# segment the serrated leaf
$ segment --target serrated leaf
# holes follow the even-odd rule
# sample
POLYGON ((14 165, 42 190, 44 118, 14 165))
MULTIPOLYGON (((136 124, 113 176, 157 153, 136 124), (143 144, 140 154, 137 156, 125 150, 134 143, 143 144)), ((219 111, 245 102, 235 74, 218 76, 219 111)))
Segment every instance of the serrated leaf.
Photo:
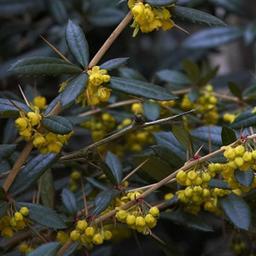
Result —
POLYGON ((0 144, 0 160, 1 162, 4 158, 8 158, 10 155, 11 154, 13 153, 16 148, 16 145, 14 144, 0 144))
POLYGON ((77 210, 78 210, 77 205, 76 199, 74 193, 73 193, 69 190, 64 188, 62 191, 61 195, 62 201, 64 205, 67 210, 71 215, 76 214, 77 210))
POLYGON ((156 74, 157 77, 162 81, 178 85, 186 85, 190 83, 190 81, 185 74, 184 74, 180 72, 175 70, 170 70, 167 69, 159 71, 156 74))
POLYGON ((191 21, 194 23, 201 23, 209 25, 218 26, 222 26, 226 25, 223 21, 216 17, 210 14, 199 10, 186 7, 179 6, 175 6, 174 11, 174 15, 179 18, 191 21))
POLYGON ((168 100, 173 100, 177 98, 176 96, 175 96, 169 91, 167 89, 154 84, 149 83, 142 81, 130 79, 114 77, 112 77, 110 83, 110 88, 120 91, 124 93, 139 96, 145 98, 159 100, 163 100, 161 101, 168 100))
POLYGON ((28 256, 56 256, 56 254, 60 246, 61 245, 57 242, 49 242, 51 243, 47 243, 40 246, 28 254, 28 256))
POLYGON ((244 199, 234 194, 230 194, 224 198, 220 199, 220 204, 222 208, 226 215, 233 224, 237 227, 244 230, 248 230, 250 226, 251 220, 251 213, 249 207, 245 201, 244 200, 244 199))
POLYGON ((22 103, 15 100, 11 100, 2 98, 0 98, 0 117, 5 118, 13 117, 17 117, 19 115, 19 111, 22 110, 25 112, 26 112, 30 111, 29 107, 26 105, 22 103))
POLYGON ((146 0, 144 1, 152 6, 157 6, 155 7, 164 6, 169 6, 176 3, 178 1, 176 0, 146 0))
POLYGON ((101 192, 96 196, 96 197, 94 202, 95 206, 94 210, 92 211, 92 215, 96 216, 106 209, 109 205, 114 197, 118 195, 119 192, 115 190, 105 190, 101 192))
POLYGON ((18 194, 26 190, 27 189, 37 181, 44 172, 48 169, 57 161, 58 157, 58 155, 54 154, 50 154, 40 155, 40 154, 30 160, 18 175, 10 188, 10 193, 14 195, 18 194))
POLYGON ((107 61, 100 65, 101 69, 113 70, 114 69, 118 68, 123 65, 127 63, 125 62, 127 62, 129 58, 114 58, 116 59, 112 59, 107 61))
POLYGON ((154 121, 158 119, 160 115, 160 108, 159 104, 158 104, 154 102, 146 101, 145 103, 144 101, 143 108, 144 111, 143 112, 146 118, 151 121, 154 121))
POLYGON ((72 132, 73 128, 73 124, 67 119, 63 117, 59 116, 50 116, 43 118, 42 123, 45 128, 50 131, 54 133, 64 135, 69 133, 72 132))
POLYGON ((239 38, 243 35, 243 31, 241 29, 234 27, 223 27, 219 28, 215 28, 203 30, 193 34, 189 38, 184 41, 183 45, 185 48, 189 48, 193 49, 200 48, 200 49, 205 48, 211 48, 218 47, 231 42, 238 39, 239 38))
POLYGON ((223 145, 228 145, 232 143, 237 140, 236 134, 234 130, 228 127, 224 126, 222 129, 221 136, 222 137, 222 141, 223 145))
POLYGON ((64 74, 78 74, 82 72, 82 71, 78 66, 71 64, 70 64, 63 60, 58 58, 48 57, 30 57, 19 60, 10 67, 10 72, 17 74, 24 75, 52 75, 56 76, 64 74))
POLYGON ((109 174, 105 173, 107 174, 105 175, 112 176, 111 180, 115 179, 114 180, 116 184, 120 184, 120 183, 122 179, 123 174, 122 165, 120 161, 117 156, 112 153, 109 150, 106 155, 105 162, 106 163, 110 170, 109 174))
POLYGON ((78 62, 80 64, 84 67, 88 66, 89 56, 89 47, 87 42, 83 31, 80 26, 76 24, 71 20, 69 20, 66 30, 66 38, 67 44, 71 52, 74 57, 78 62))
POLYGON ((60 95, 60 99, 62 107, 63 108, 67 108, 71 106, 75 101, 80 94, 84 91, 87 85, 87 83, 88 75, 85 73, 83 73, 78 76, 70 81, 64 90, 60 95))
POLYGON ((240 114, 230 126, 231 128, 236 129, 243 129, 251 126, 255 126, 256 124, 256 114, 252 113, 252 110, 247 110, 249 111, 245 111, 240 114))
POLYGON ((254 172, 250 169, 246 171, 236 170, 235 171, 234 176, 238 183, 244 186, 249 187, 252 185, 254 178, 254 172))
POLYGON ((62 229, 66 228, 66 225, 60 216, 54 210, 43 206, 38 204, 20 202, 16 204, 20 207, 25 207, 29 208, 29 218, 37 223, 50 228, 57 229, 62 229))

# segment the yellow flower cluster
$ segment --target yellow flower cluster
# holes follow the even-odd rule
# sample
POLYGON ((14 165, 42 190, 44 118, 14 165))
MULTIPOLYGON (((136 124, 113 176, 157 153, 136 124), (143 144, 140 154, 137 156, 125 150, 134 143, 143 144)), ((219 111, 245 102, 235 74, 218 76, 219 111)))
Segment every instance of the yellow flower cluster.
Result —
POLYGON ((41 122, 43 118, 42 114, 40 112, 39 106, 41 107, 45 106, 43 98, 42 99, 37 97, 34 101, 38 106, 32 106, 33 111, 27 112, 20 112, 20 116, 15 120, 15 124, 19 132, 19 135, 26 141, 32 141, 34 147, 38 149, 42 154, 51 153, 59 153, 64 145, 69 139, 71 137, 72 133, 66 135, 56 134, 48 131, 41 127, 41 122))
POLYGON ((104 229, 104 227, 100 228, 88 225, 87 221, 85 220, 79 220, 76 224, 76 228, 70 232, 70 238, 72 241, 76 241, 80 242, 83 246, 85 246, 89 249, 90 249, 95 245, 101 245, 105 241, 111 240, 112 236, 112 235, 111 231, 104 229))
POLYGON ((40 96, 36 96, 33 100, 33 105, 41 110, 44 110, 46 107, 47 102, 45 97, 40 96))
POLYGON ((225 113, 223 116, 223 119, 225 122, 232 123, 235 121, 236 117, 236 115, 234 114, 229 113, 225 113))
POLYGON ((129 0, 128 5, 130 9, 134 19, 132 26, 134 29, 133 37, 134 35, 135 37, 139 30, 144 33, 148 33, 154 30, 162 29, 165 31, 170 29, 174 27, 174 23, 171 19, 171 14, 169 10, 167 8, 163 7, 155 8, 151 6, 148 4, 144 4, 143 2, 135 0, 129 0))
POLYGON ((209 188, 209 182, 215 175, 215 173, 210 171, 206 169, 205 170, 201 169, 193 169, 186 172, 182 170, 177 173, 176 178, 177 182, 185 188, 182 189, 176 192, 176 194, 181 203, 185 204, 185 210, 195 214, 199 212, 201 208, 201 206, 207 211, 218 213, 217 201, 218 197, 223 197, 231 191, 218 188, 209 188))
POLYGON ((26 255, 27 254, 33 251, 33 247, 31 247, 28 243, 24 242, 22 242, 19 246, 18 248, 19 252, 26 255))
POLYGON ((105 86, 109 83, 111 79, 110 75, 108 75, 108 71, 104 69, 100 69, 100 67, 95 65, 92 69, 87 72, 89 77, 88 80, 87 87, 84 93, 78 98, 78 102, 81 102, 84 106, 87 102, 88 105, 96 105, 102 102, 107 102, 109 99, 111 94, 111 90, 105 86))
POLYGON ((207 124, 216 124, 219 118, 219 116, 217 108, 218 99, 214 95, 213 91, 213 87, 211 85, 207 85, 202 91, 199 96, 195 102, 192 102, 187 95, 184 96, 181 103, 181 107, 185 110, 197 109, 196 110, 197 112, 200 116, 203 121, 207 124))
POLYGON ((70 182, 69 187, 72 192, 78 191, 77 190, 79 186, 81 177, 81 173, 79 171, 75 170, 73 171, 72 172, 70 176, 70 182))
MULTIPOLYGON (((147 235, 151 233, 151 229, 155 227, 157 224, 157 219, 159 216, 159 209, 156 207, 152 207, 148 209, 148 206, 143 204, 138 204, 134 206, 127 210, 123 210, 118 208, 117 206, 116 218, 119 222, 127 224, 131 229, 134 229, 141 233, 145 235, 147 235)), ((122 197, 121 200, 124 203, 126 203, 137 198, 141 195, 141 193, 137 191, 138 192, 131 192, 127 194, 127 196, 122 197)))
POLYGON ((27 225, 26 222, 26 218, 29 214, 29 209, 26 207, 21 207, 19 211, 14 212, 14 213, 12 216, 6 215, 0 218, 0 224, 1 236, 5 238, 11 238, 14 234, 16 232, 25 229, 27 225))

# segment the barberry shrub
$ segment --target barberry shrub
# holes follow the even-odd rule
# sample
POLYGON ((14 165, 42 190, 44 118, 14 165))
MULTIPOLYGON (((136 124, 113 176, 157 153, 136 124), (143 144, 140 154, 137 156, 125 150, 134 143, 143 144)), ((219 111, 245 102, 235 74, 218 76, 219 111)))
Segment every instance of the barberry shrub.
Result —
POLYGON ((54 256, 83 255, 200 255, 255 255, 255 228, 256 148, 255 85, 252 71, 223 75, 222 65, 215 67, 211 57, 218 52, 230 50, 224 45, 229 44, 231 51, 239 51, 234 46, 244 44, 255 49, 256 28, 255 23, 250 21, 253 12, 243 0, 204 1, 146 0, 97 0, 85 1, 45 0, 20 0, 0 1, 0 17, 2 24, 0 40, 1 64, 0 121, 0 255, 54 256))

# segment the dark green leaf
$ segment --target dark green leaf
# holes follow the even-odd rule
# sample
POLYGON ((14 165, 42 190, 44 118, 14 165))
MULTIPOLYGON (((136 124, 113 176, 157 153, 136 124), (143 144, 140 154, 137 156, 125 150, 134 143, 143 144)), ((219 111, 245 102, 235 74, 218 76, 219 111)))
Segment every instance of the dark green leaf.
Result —
POLYGON ((88 75, 85 73, 83 73, 78 76, 70 81, 67 86, 64 90, 60 95, 60 97, 61 103, 63 108, 67 108, 71 106, 75 101, 80 94, 84 91, 87 85, 87 83, 88 75))
POLYGON ((222 141, 223 145, 228 145, 232 143, 237 140, 236 134, 234 130, 228 127, 224 126, 222 129, 221 136, 222 137, 222 141))
POLYGON ((242 99, 242 92, 236 83, 232 82, 229 82, 228 84, 230 92, 236 97, 240 99, 242 99))
POLYGON ((218 47, 236 40, 241 37, 243 32, 241 29, 234 27, 222 27, 220 28, 215 28, 203 30, 193 34, 184 42, 183 46, 187 48, 201 48, 199 49, 206 48, 211 48, 218 47))
POLYGON ((201 23, 209 25, 218 26, 224 26, 225 24, 223 21, 216 17, 210 14, 199 10, 186 7, 179 6, 175 6, 174 10, 174 14, 175 16, 186 20, 191 21, 195 23, 201 23))
POLYGON ((77 204, 75 196, 72 192, 67 189, 64 188, 62 191, 61 195, 62 201, 64 205, 67 210, 71 215, 76 214, 78 207, 77 209, 77 204))
POLYGON ((51 243, 47 243, 40 246, 28 254, 28 256, 56 256, 56 254, 60 246, 61 245, 57 242, 49 242, 51 243))
POLYGON ((0 117, 8 117, 6 118, 12 117, 16 117, 19 115, 19 111, 21 110, 26 112, 30 111, 30 110, 27 105, 24 104, 20 102, 13 100, 6 99, 2 98, 0 98, 0 117))
POLYGON ((8 158, 10 155, 11 154, 13 153, 16 148, 16 145, 14 144, 0 144, 0 160, 1 162, 4 158, 8 158))
POLYGON ((43 206, 38 204, 28 203, 18 202, 20 203, 17 203, 19 207, 25 207, 29 208, 29 218, 37 223, 50 228, 57 229, 62 229, 66 228, 66 226, 64 222, 60 216, 54 210, 43 206))
MULTIPOLYGON (((109 175, 111 175, 114 179, 115 183, 118 184, 122 181, 122 174, 123 176, 122 169, 122 165, 120 161, 117 156, 112 153, 109 150, 106 155, 105 162, 109 168, 110 170, 109 175)), ((113 180, 112 178, 111 180, 113 180)), ((106 174, 107 176, 107 173, 106 174)))
POLYGON ((8 203, 6 202, 0 202, 0 218, 5 215, 8 208, 8 203))
POLYGON ((191 142, 191 138, 189 133, 185 127, 184 126, 174 125, 173 124, 172 131, 173 133, 176 138, 183 146, 185 150, 190 150, 190 152, 192 148, 191 142))
POLYGON ((151 5, 152 6, 157 6, 155 7, 164 6, 169 6, 176 3, 178 1, 176 0, 146 0, 145 2, 151 5))
POLYGON ((226 181, 217 179, 211 179, 209 183, 209 187, 214 188, 226 189, 230 189, 230 187, 228 183, 226 181))
POLYGON ((244 15, 247 13, 244 10, 243 1, 239 0, 209 0, 210 2, 214 4, 218 7, 220 6, 225 8, 228 11, 239 14, 244 15))
POLYGON ((175 96, 170 92, 166 89, 162 87, 149 83, 137 80, 128 79, 124 78, 112 77, 111 79, 110 86, 112 89, 120 91, 129 94, 139 96, 150 99, 161 100, 172 100, 178 98, 175 96))
POLYGON ((184 60, 182 63, 183 68, 185 71, 188 77, 193 83, 197 83, 199 81, 200 77, 200 70, 197 64, 189 60, 184 60))
POLYGON ((156 75, 159 79, 165 82, 166 82, 178 85, 186 85, 190 83, 190 81, 187 77, 187 76, 180 72, 175 70, 169 70, 165 69, 157 72, 156 75))
POLYGON ((43 118, 42 125, 50 131, 54 133, 64 135, 69 133, 72 132, 73 128, 73 126, 71 122, 67 119, 63 117, 59 116, 50 116, 43 118))
POLYGON ((239 183, 244 186, 249 187, 252 185, 254 178, 254 172, 250 169, 246 171, 244 171, 236 170, 234 174, 237 181, 239 183))
POLYGON ((101 68, 103 69, 112 70, 118 68, 123 65, 127 62, 129 58, 114 58, 116 59, 112 59, 107 61, 100 65, 101 68))
POLYGON ((70 64, 63 60, 58 58, 48 57, 29 57, 18 61, 11 66, 10 70, 12 73, 24 75, 56 75, 54 76, 65 74, 78 74, 82 72, 80 68, 75 65, 70 64))
POLYGON ((244 200, 244 199, 234 194, 230 194, 224 198, 220 199, 220 204, 225 213, 231 222, 237 227, 241 229, 248 230, 250 226, 251 220, 251 213, 249 207, 245 201, 244 200))
POLYGON ((154 121, 158 119, 160 115, 160 108, 159 104, 158 104, 154 102, 147 101, 143 104, 144 114, 145 116, 148 120, 153 121, 154 121))
POLYGON ((66 38, 67 44, 71 52, 74 57, 78 62, 80 64, 84 67, 88 66, 89 54, 89 48, 84 33, 80 27, 76 24, 73 21, 69 20, 66 30, 66 38))
POLYGON ((251 126, 255 126, 256 124, 256 114, 252 113, 252 110, 247 110, 249 111, 242 112, 235 120, 230 126, 235 129, 243 129, 251 126))
POLYGON ((54 154, 47 154, 43 155, 39 155, 30 160, 18 175, 10 188, 10 192, 15 195, 20 193, 24 191, 36 182, 44 172, 52 166, 56 161, 58 157, 58 155, 54 154))
POLYGON ((119 72, 121 77, 131 79, 137 80, 146 81, 146 80, 143 75, 136 70, 131 68, 125 67, 121 67, 120 69, 119 67, 119 72))

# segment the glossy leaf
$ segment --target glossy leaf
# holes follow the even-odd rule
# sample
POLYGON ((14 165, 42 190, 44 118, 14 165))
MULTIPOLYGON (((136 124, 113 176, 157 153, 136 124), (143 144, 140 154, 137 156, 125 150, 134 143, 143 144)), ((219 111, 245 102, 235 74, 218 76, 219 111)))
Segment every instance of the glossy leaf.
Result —
POLYGON ((144 1, 152 6, 157 6, 155 7, 164 6, 169 6, 176 3, 178 1, 176 0, 146 0, 144 1))
POLYGON ((234 130, 228 127, 224 126, 222 129, 221 135, 222 137, 222 141, 223 145, 228 145, 237 140, 236 134, 234 130))
POLYGON ((59 116, 50 116, 43 118, 42 125, 48 130, 54 133, 64 135, 69 133, 72 132, 73 128, 73 126, 71 122, 67 119, 63 117, 59 116))
MULTIPOLYGON (((116 184, 119 184, 121 182, 123 174, 122 171, 122 165, 120 161, 117 156, 112 153, 109 150, 106 155, 105 162, 109 168, 110 171, 108 175, 113 177, 116 184)), ((106 174, 107 176, 107 173, 106 174)))
POLYGON ((256 114, 252 113, 252 110, 247 110, 249 111, 245 111, 240 114, 230 126, 234 129, 243 129, 248 127, 253 126, 256 124, 256 114))
POLYGON ((84 67, 88 66, 89 54, 89 47, 87 42, 83 31, 80 26, 76 24, 71 20, 69 20, 66 30, 66 38, 67 44, 71 52, 74 57, 78 62, 80 64, 84 67))
POLYGON ((220 204, 222 208, 226 215, 233 224, 237 227, 244 230, 248 230, 250 226, 251 220, 251 213, 249 207, 242 197, 240 197, 234 194, 230 194, 224 198, 220 199, 220 204))
POLYGON ((107 61, 100 65, 101 69, 113 70, 114 69, 118 68, 123 65, 126 64, 129 58, 114 58, 116 59, 112 59, 107 61))
POLYGON ((65 74, 78 74, 82 72, 80 68, 75 65, 70 64, 63 60, 58 58, 48 57, 27 57, 29 58, 22 59, 13 64, 10 69, 11 72, 16 74, 25 75, 53 75, 55 76, 65 74))
POLYGON ((142 81, 130 79, 114 77, 112 77, 110 83, 110 88, 129 94, 142 97, 145 98, 159 100, 172 100, 178 98, 175 96, 170 92, 166 89, 157 85, 156 85, 142 81))
POLYGON ((29 256, 56 256, 57 252, 60 247, 60 244, 57 242, 52 242, 41 245, 34 250, 27 255, 29 256))
POLYGON ((65 207, 69 213, 70 214, 76 214, 77 210, 78 210, 77 205, 76 199, 74 193, 73 194, 70 190, 66 189, 63 189, 61 195, 62 201, 65 207))
POLYGON ((21 110, 26 112, 30 111, 30 110, 27 105, 24 104, 15 100, 11 100, 2 98, 0 98, 0 117, 8 118, 11 117, 16 117, 19 115, 19 111, 21 110))
POLYGON ((21 203, 17 203, 19 207, 25 207, 29 208, 29 218, 37 223, 50 228, 57 229, 62 229, 66 228, 66 225, 60 216, 54 210, 43 206, 38 204, 28 203, 24 203, 19 202, 21 203))
POLYGON ((11 154, 13 153, 16 148, 16 145, 14 144, 0 144, 0 160, 1 162, 4 158, 8 158, 10 155, 11 154))
POLYGON ((156 75, 161 81, 167 82, 172 84, 181 85, 186 85, 190 83, 190 81, 187 77, 187 76, 180 72, 175 70, 169 70, 165 69, 157 72, 156 75))
POLYGON ((158 104, 154 102, 147 101, 143 104, 143 108, 144 112, 143 112, 146 118, 150 121, 154 121, 158 119, 160 115, 160 108, 159 104, 158 104))
POLYGON ((234 176, 238 183, 244 186, 249 187, 252 185, 254 178, 254 172, 250 169, 246 171, 236 170, 235 171, 234 176))

